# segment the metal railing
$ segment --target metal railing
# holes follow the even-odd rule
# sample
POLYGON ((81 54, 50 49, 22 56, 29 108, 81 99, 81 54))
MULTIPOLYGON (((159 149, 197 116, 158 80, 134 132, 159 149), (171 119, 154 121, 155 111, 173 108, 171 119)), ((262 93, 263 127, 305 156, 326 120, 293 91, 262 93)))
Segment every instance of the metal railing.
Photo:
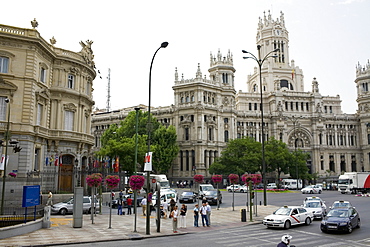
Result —
POLYGON ((25 207, 5 207, 4 210, 4 214, 0 216, 0 228, 14 225, 26 223, 32 221, 34 221, 43 217, 44 215, 44 207, 40 205, 40 206, 24 208, 25 207))

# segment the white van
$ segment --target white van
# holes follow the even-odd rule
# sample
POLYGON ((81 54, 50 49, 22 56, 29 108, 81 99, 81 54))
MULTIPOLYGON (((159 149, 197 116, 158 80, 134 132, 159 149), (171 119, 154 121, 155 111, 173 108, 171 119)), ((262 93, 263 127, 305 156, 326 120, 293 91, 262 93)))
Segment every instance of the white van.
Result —
MULTIPOLYGON (((285 189, 289 189, 287 190, 293 189, 297 189, 297 179, 283 179, 282 182, 282 188, 285 189)), ((302 189, 302 180, 298 180, 298 189, 302 189)))
MULTIPOLYGON (((166 202, 169 204, 172 197, 177 203, 177 193, 173 191, 169 190, 161 190, 160 194, 161 200, 161 204, 163 203, 165 198, 166 198, 166 202)), ((152 201, 154 206, 156 206, 157 201, 157 192, 155 192, 152 197, 152 201)))

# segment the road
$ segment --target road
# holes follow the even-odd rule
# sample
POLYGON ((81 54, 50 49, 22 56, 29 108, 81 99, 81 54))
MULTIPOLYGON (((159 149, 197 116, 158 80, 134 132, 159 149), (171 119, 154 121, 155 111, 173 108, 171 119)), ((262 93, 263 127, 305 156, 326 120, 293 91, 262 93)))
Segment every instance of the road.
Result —
MULTIPOLYGON (((349 200, 356 208, 359 212, 361 217, 362 225, 360 229, 355 229, 352 234, 335 233, 327 234, 321 232, 320 227, 320 220, 316 220, 309 226, 296 226, 288 230, 278 229, 267 229, 261 224, 251 225, 242 227, 219 230, 215 226, 213 231, 192 234, 173 236, 164 238, 152 239, 145 239, 138 241, 124 241, 114 242, 96 243, 85 245, 76 245, 79 246, 122 246, 128 245, 133 246, 143 246, 147 245, 156 246, 174 246, 178 247, 206 245, 219 246, 260 246, 264 247, 276 245, 283 234, 289 234, 293 236, 292 244, 298 247, 305 246, 309 247, 316 246, 333 246, 337 247, 342 246, 370 246, 370 206, 369 208, 370 197, 357 197, 353 195, 343 195, 336 191, 325 191, 319 195, 326 203, 328 208, 335 200, 349 200)), ((295 191, 292 193, 267 193, 268 204, 277 206, 288 205, 301 205, 305 197, 310 195, 305 195, 295 191)), ((234 193, 235 206, 241 206, 246 204, 247 194, 239 193, 234 193)), ((232 194, 225 191, 223 193, 223 202, 220 207, 228 207, 232 206, 232 194)), ((263 193, 257 193, 257 202, 263 204, 263 193)), ((189 203, 187 208, 192 209, 195 203, 189 203)), ((102 212, 107 213, 107 207, 102 212)))

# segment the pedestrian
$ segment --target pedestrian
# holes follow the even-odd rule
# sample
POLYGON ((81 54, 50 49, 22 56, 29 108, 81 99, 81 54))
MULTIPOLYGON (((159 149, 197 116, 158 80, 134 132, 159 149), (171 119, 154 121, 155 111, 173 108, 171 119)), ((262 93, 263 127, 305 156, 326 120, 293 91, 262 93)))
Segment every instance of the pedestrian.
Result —
POLYGON ((163 216, 165 220, 167 218, 168 210, 168 203, 166 199, 167 198, 165 198, 162 205, 163 209, 163 216))
POLYGON ((189 184, 189 188, 192 188, 193 184, 193 183, 192 179, 189 184))
POLYGON ((182 204, 182 206, 180 210, 179 227, 182 228, 186 228, 186 220, 187 208, 185 204, 182 204))
POLYGON ((204 228, 205 226, 209 227, 209 224, 207 216, 207 207, 206 203, 203 203, 201 209, 200 207, 200 212, 202 219, 202 224, 204 228))
POLYGON ((122 215, 122 206, 123 202, 119 197, 117 200, 117 204, 118 208, 117 206, 118 210, 117 213, 118 215, 122 215))
POLYGON ((132 213, 132 209, 131 211, 132 205, 133 199, 132 201, 131 197, 128 197, 126 201, 127 207, 127 215, 131 215, 132 213))
POLYGON ((199 206, 200 205, 196 204, 194 210, 193 209, 194 215, 194 227, 199 227, 198 221, 199 219, 199 206))
POLYGON ((52 206, 53 203, 52 202, 53 195, 51 191, 52 190, 49 190, 47 204, 46 202, 47 207, 48 205, 52 206))
POLYGON ((119 197, 122 201, 123 197, 123 191, 121 189, 119 193, 119 197))
POLYGON ((206 203, 207 209, 207 214, 208 224, 211 225, 211 207, 208 202, 206 203))
POLYGON ((170 203, 170 212, 172 212, 173 211, 175 206, 176 206, 176 202, 171 196, 170 203))
POLYGON ((145 195, 141 202, 142 210, 144 216, 146 216, 147 201, 146 197, 145 195))
POLYGON ((290 241, 292 238, 293 237, 287 234, 285 235, 283 235, 281 239, 281 242, 276 246, 279 247, 286 247, 290 246, 291 247, 295 247, 294 245, 290 245, 290 241))
POLYGON ((178 210, 178 206, 175 206, 173 211, 171 213, 171 218, 173 219, 172 224, 173 222, 173 232, 176 233, 177 233, 177 227, 179 212, 178 210))

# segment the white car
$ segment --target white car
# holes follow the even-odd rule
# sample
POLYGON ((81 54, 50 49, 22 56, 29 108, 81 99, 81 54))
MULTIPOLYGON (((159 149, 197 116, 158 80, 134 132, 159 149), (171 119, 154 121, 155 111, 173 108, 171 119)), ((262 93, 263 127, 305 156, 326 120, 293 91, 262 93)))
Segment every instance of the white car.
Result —
POLYGON ((307 211, 312 212, 314 218, 318 218, 323 219, 323 218, 326 214, 326 205, 320 200, 307 200, 303 206, 307 211))
POLYGON ((229 192, 232 192, 234 189, 234 192, 238 192, 245 193, 248 191, 248 187, 244 185, 240 185, 237 184, 233 185, 227 186, 226 190, 229 192))
POLYGON ((339 201, 335 201, 330 208, 330 209, 337 208, 344 208, 342 207, 346 208, 353 207, 351 203, 349 201, 345 201, 341 200, 339 201))
POLYGON ((310 225, 312 221, 313 217, 313 216, 312 212, 307 211, 305 208, 296 206, 283 206, 275 211, 273 214, 269 215, 264 218, 263 223, 267 228, 273 227, 289 229, 292 225, 296 225, 303 224, 310 225))
POLYGON ((304 187, 306 188, 301 189, 302 194, 311 194, 316 193, 321 194, 322 192, 322 187, 315 185, 310 185, 308 186, 304 187))
POLYGON ((276 183, 270 183, 268 184, 267 184, 266 188, 269 189, 277 189, 277 187, 276 183))

